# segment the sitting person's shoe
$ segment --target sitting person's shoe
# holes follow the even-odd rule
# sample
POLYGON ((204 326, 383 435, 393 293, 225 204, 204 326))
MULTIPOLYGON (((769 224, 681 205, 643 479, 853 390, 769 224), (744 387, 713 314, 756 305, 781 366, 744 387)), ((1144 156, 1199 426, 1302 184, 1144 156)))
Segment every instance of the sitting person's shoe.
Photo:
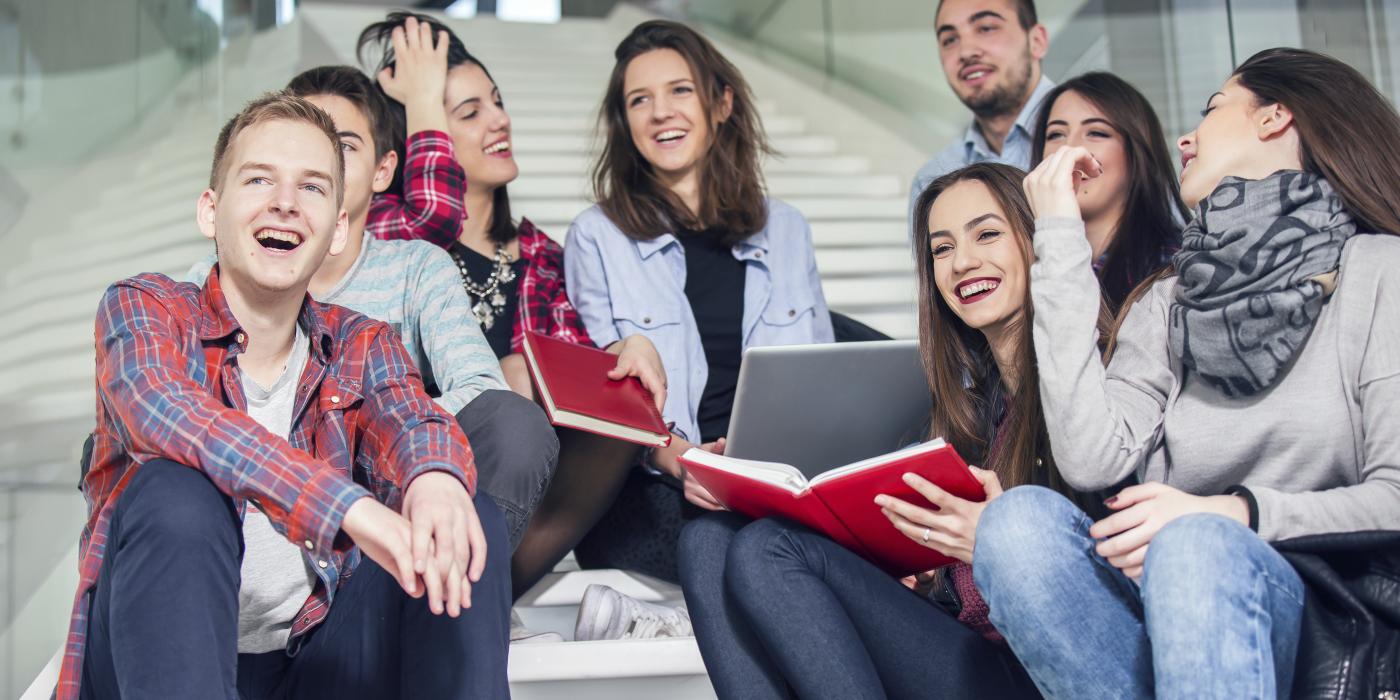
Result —
POLYGON ((565 641, 562 635, 556 632, 537 632, 527 629, 518 613, 512 608, 510 622, 510 644, 552 643, 565 641))
POLYGON ((580 641, 656 638, 661 637, 686 637, 694 635, 687 609, 681 607, 672 607, 645 602, 629 597, 606 585, 590 584, 580 604, 574 639, 580 641))

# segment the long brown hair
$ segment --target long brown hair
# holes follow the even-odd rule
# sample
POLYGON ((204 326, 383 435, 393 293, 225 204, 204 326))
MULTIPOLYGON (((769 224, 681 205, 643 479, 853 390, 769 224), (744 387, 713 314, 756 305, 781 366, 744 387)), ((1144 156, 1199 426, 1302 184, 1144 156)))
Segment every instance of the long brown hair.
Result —
POLYGON ((935 284, 928 215, 936 199, 953 185, 971 180, 985 186, 1004 214, 1012 235, 1022 251, 1028 278, 1032 252, 1030 238, 1035 219, 1023 191, 1024 172, 1012 166, 979 162, 938 178, 928 185, 915 202, 914 229, 919 286, 919 325, 920 351, 933 402, 930 419, 931 437, 943 437, 967 459, 995 472, 1005 488, 1034 482, 1070 494, 1054 466, 1039 396, 1038 374, 1030 328, 1034 316, 1028 285, 1024 299, 1022 321, 1010 331, 1015 333, 1016 393, 1005 396, 1000 374, 985 334, 966 325, 944 301, 935 284), (1003 400, 1007 409, 996 429, 1002 410, 1003 400))
POLYGON ((1090 72, 1058 84, 1045 98, 1036 118, 1032 151, 1032 170, 1043 160, 1051 110, 1060 96, 1071 91, 1094 105, 1121 137, 1128 165, 1128 192, 1121 217, 1105 252, 1106 260, 1099 274, 1100 286, 1113 313, 1138 283, 1162 268, 1164 258, 1181 245, 1181 227, 1177 219, 1183 220, 1190 214, 1181 199, 1179 183, 1158 117, 1147 99, 1129 83, 1110 73, 1090 72))
POLYGON ((684 24, 656 19, 638 24, 615 50, 616 61, 598 117, 605 142, 592 174, 595 198, 603 211, 620 230, 633 239, 650 240, 679 228, 720 231, 726 244, 734 244, 763 229, 768 219, 760 157, 772 153, 747 83, 738 70, 707 39, 684 24), (624 93, 624 78, 629 63, 639 55, 659 49, 673 49, 687 61, 697 86, 697 93, 713 136, 699 167, 699 211, 690 212, 683 202, 663 185, 631 139, 624 93), (732 92, 732 109, 728 118, 714 126, 713 112, 723 101, 726 89, 732 92))
MULTIPOLYGON (((1299 136, 1301 165, 1305 171, 1326 178, 1361 231, 1400 234, 1400 117, 1391 103, 1358 71, 1339 60, 1317 52, 1292 48, 1272 48, 1255 53, 1231 74, 1255 96, 1257 105, 1281 104, 1289 109, 1299 136)), ((1105 360, 1109 358, 1116 343, 1116 334, 1131 306, 1156 282, 1176 273, 1173 267, 1146 280, 1126 298, 1115 321, 1105 360)))

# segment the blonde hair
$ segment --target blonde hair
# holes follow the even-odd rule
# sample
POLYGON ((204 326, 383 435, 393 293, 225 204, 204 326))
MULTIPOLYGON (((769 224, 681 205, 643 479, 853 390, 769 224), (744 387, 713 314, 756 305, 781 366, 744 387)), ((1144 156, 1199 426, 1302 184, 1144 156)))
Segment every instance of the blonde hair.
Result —
POLYGON ((319 129, 327 138, 335 155, 336 166, 331 174, 335 191, 335 200, 338 207, 343 204, 344 192, 344 157, 333 121, 326 113, 305 99, 289 94, 285 90, 268 93, 252 101, 222 128, 215 145, 209 183, 210 188, 218 192, 222 186, 226 167, 224 159, 233 142, 244 130, 261 123, 278 120, 307 123, 319 129))

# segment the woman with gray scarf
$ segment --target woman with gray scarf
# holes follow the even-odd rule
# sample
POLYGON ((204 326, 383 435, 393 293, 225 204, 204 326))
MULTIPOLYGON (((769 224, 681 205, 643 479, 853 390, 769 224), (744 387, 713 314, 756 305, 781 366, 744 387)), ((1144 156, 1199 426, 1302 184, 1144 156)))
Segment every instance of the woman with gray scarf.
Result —
POLYGON ((1272 49, 1250 57, 1208 101, 1199 128, 1178 141, 1183 157, 1182 196, 1195 209, 1171 274, 1149 283, 1125 307, 1108 366, 1100 364, 1094 328, 1099 296, 1074 192, 1078 179, 1097 176, 1098 164, 1083 149, 1064 149, 1042 163, 1024 182, 1037 219, 1031 289, 1042 401, 1054 457, 1068 485, 1083 491, 1105 488, 1134 473, 1143 481, 1106 501, 1116 513, 1095 523, 1058 494, 1031 486, 1013 489, 987 507, 978 527, 973 574, 1001 631, 1046 697, 1105 698, 1288 697, 1305 595, 1300 577, 1268 543, 1304 535, 1400 528, 1400 273, 1400 236, 1400 224, 1400 115, 1360 73, 1334 59, 1302 50, 1272 49))

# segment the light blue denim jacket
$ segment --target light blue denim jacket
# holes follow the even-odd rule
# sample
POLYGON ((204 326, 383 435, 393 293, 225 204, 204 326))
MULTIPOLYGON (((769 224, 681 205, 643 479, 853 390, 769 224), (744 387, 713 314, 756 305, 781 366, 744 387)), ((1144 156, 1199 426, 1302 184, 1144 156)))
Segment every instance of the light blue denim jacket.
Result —
MULTIPOLYGON (((686 276, 685 249, 670 232, 647 242, 628 238, 596 205, 578 216, 568 231, 565 249, 565 267, 568 295, 595 344, 601 347, 638 332, 653 341, 664 364, 669 388, 663 417, 674 424, 673 433, 693 442, 700 440, 697 418, 698 406, 708 378, 708 367, 696 322, 684 291, 686 276)), ((801 213, 783 202, 769 198, 767 227, 732 248, 735 258, 746 262, 743 322, 743 347, 821 343, 834 341, 830 315, 822 292, 809 227, 801 213)))

